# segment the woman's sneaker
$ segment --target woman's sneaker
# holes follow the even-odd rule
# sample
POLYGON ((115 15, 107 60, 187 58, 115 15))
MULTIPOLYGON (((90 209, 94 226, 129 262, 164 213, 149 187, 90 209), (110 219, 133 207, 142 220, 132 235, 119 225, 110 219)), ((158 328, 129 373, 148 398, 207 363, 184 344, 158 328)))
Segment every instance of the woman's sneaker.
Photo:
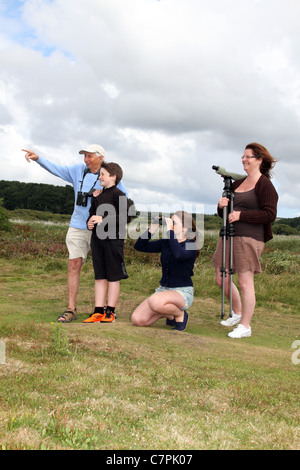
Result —
POLYGON ((236 313, 232 312, 232 316, 230 317, 226 320, 221 321, 220 324, 224 326, 233 326, 240 322, 242 315, 234 314, 236 313))
POLYGON ((185 331, 185 330, 187 326, 189 317, 186 311, 184 311, 184 317, 183 322, 175 322, 175 328, 173 328, 173 330, 178 331, 185 331))
POLYGON ((250 337, 251 335, 251 327, 247 328, 240 324, 232 331, 227 335, 232 338, 237 338, 250 337))
POLYGON ((170 319, 166 319, 166 325, 171 327, 175 327, 176 325, 176 323, 175 318, 171 320, 170 319))

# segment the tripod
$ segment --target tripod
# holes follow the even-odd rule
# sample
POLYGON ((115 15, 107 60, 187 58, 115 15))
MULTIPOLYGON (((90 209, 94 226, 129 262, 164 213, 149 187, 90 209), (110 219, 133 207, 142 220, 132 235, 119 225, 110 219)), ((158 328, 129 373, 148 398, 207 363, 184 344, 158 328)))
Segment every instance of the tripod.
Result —
POLYGON ((229 261, 229 266, 230 286, 229 284, 230 315, 228 316, 232 317, 232 285, 233 265, 233 246, 234 228, 233 224, 228 222, 228 216, 233 210, 233 200, 234 196, 231 188, 232 184, 232 178, 229 176, 224 176, 224 185, 223 192, 222 196, 229 198, 229 205, 223 208, 223 224, 220 232, 222 239, 222 265, 221 269, 222 277, 222 300, 221 319, 223 319, 225 314, 225 280, 227 276, 226 263, 226 245, 229 237, 230 246, 229 261))

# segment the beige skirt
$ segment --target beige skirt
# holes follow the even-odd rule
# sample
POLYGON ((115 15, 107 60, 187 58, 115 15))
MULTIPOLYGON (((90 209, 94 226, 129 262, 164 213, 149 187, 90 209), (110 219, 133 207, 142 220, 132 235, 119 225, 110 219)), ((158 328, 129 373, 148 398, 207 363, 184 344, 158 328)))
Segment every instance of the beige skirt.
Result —
MULTIPOLYGON (((252 238, 235 236, 233 239, 233 271, 238 273, 250 271, 256 274, 261 272, 260 258, 264 249, 265 243, 261 241, 258 241, 252 238)), ((212 265, 217 269, 222 267, 223 261, 223 240, 220 236, 216 250, 213 256, 212 265)), ((229 237, 226 241, 226 269, 229 269, 230 253, 230 241, 229 237)))

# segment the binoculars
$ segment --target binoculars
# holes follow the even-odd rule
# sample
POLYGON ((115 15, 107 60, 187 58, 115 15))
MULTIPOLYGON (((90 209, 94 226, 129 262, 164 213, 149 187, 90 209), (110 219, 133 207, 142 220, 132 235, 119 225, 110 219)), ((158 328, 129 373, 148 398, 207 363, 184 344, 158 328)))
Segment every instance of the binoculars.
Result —
POLYGON ((86 207, 88 202, 89 193, 78 191, 77 196, 76 205, 86 207))
POLYGON ((84 192, 78 191, 77 196, 76 205, 84 207, 86 207, 88 202, 88 197, 90 197, 93 195, 94 189, 95 188, 90 188, 92 189, 88 192, 84 192))
POLYGON ((155 216, 157 217, 152 218, 151 223, 154 224, 158 224, 165 227, 166 223, 165 217, 155 216))

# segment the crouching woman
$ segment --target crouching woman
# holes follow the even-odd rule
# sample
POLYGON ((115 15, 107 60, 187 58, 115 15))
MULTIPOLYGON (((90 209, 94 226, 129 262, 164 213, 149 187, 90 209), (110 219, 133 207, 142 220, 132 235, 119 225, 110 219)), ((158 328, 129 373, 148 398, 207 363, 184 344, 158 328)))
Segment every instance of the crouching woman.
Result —
POLYGON ((197 237, 196 224, 191 214, 182 211, 178 211, 170 218, 164 218, 168 237, 152 241, 151 239, 158 229, 159 225, 158 221, 152 222, 150 228, 135 242, 135 249, 142 252, 153 253, 161 253, 162 276, 160 281, 160 285, 153 294, 142 302, 135 310, 132 315, 132 323, 137 326, 148 326, 165 317, 167 325, 173 327, 173 330, 182 331, 186 329, 189 317, 187 311, 192 305, 194 294, 193 284, 192 279, 195 261, 199 253, 199 249, 197 245, 197 237))

